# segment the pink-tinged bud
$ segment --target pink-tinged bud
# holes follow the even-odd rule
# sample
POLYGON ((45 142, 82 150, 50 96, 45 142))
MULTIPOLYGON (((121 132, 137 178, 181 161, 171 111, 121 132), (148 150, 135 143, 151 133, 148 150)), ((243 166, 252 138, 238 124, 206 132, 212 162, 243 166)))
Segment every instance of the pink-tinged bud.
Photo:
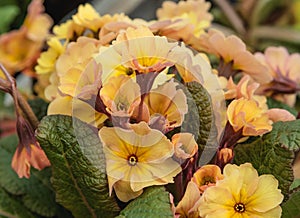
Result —
POLYGON ((29 178, 30 176, 30 167, 32 166, 37 169, 41 170, 50 165, 50 163, 46 155, 40 146, 34 135, 34 130, 30 125, 22 116, 18 116, 17 123, 17 131, 19 139, 19 143, 14 155, 12 161, 11 165, 20 178, 24 177, 29 178))
POLYGON ((218 161, 221 165, 222 166, 226 165, 227 163, 231 162, 231 161, 233 158, 233 153, 232 149, 228 148, 222 148, 218 153, 217 155, 218 161))

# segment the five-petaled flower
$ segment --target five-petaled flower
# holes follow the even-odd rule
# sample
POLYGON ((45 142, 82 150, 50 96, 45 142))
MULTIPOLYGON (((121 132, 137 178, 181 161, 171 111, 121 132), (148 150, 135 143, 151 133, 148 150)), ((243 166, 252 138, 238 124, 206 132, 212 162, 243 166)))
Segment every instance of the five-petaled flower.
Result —
POLYGON ((226 217, 230 218, 237 217, 262 217, 266 218, 269 217, 276 218, 281 216, 281 209, 280 205, 283 199, 283 196, 278 188, 278 182, 273 175, 269 175, 267 174, 259 176, 255 168, 250 163, 246 163, 239 166, 230 164, 226 165, 223 172, 224 178, 225 179, 217 181, 215 186, 207 188, 200 199, 199 208, 198 207, 200 216, 204 218, 211 217, 226 217))
POLYGON ((174 146, 160 131, 149 128, 146 122, 140 122, 140 123, 130 125, 131 129, 124 129, 117 127, 104 127, 99 131, 99 135, 102 142, 106 160, 106 167, 108 178, 110 194, 114 188, 114 190, 118 198, 122 201, 126 202, 141 195, 145 187, 156 185, 162 185, 170 183, 173 183, 173 179, 181 170, 180 165, 172 159, 174 152, 174 146))

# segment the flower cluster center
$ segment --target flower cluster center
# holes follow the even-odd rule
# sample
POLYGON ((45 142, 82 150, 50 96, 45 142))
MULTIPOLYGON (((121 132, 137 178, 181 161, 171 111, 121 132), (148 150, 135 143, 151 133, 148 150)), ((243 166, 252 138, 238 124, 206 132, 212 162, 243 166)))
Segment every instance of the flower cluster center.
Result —
POLYGON ((138 160, 138 158, 134 155, 130 155, 127 160, 128 160, 128 164, 131 166, 135 166, 137 164, 138 160))
POLYGON ((246 209, 244 204, 242 203, 237 203, 236 205, 235 203, 234 210, 239 213, 243 213, 246 209))

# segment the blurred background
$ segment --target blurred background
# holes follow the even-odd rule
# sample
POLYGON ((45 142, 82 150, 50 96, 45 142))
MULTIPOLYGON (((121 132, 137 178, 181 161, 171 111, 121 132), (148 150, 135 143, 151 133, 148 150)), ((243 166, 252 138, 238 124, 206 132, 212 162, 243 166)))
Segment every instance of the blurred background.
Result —
MULTIPOLYGON (((292 52, 298 52, 300 49, 300 0, 233 0, 229 1, 223 0, 210 0, 212 6, 210 10, 214 17, 214 26, 229 34, 236 34, 245 41, 248 46, 254 50, 262 50, 268 46, 273 45, 281 45, 285 46, 292 52)), ((122 12, 128 15, 132 18, 142 18, 148 20, 156 19, 156 9, 162 6, 163 0, 126 0, 128 1, 117 0, 45 0, 44 4, 46 11, 53 19, 55 24, 66 21, 75 13, 78 5, 88 2, 92 4, 101 15, 109 13, 110 14, 118 13, 122 12)), ((22 23, 26 13, 27 6, 31 0, 0 0, 0 12, 1 16, 0 23, 0 34, 19 27, 22 23)), ((172 0, 170 1, 178 2, 178 0, 172 0)))

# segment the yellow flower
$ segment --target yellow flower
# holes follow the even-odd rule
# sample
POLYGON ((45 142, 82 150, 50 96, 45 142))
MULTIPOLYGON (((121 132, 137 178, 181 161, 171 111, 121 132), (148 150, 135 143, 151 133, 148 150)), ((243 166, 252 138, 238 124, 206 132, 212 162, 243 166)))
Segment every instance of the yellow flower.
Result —
POLYGON ((198 40, 199 45, 199 49, 216 56, 220 59, 219 74, 228 78, 237 72, 241 71, 249 75, 256 81, 260 83, 266 83, 271 81, 272 77, 266 72, 266 68, 246 49, 246 46, 242 40, 237 37, 233 35, 226 37, 223 33, 219 31, 214 29, 210 29, 208 33, 200 35, 200 40, 198 40), (230 66, 230 68, 226 70, 226 66, 230 66))
POLYGON ((221 169, 216 165, 204 165, 195 172, 191 180, 193 182, 196 184, 200 192, 203 193, 208 187, 213 186, 214 186, 217 181, 223 179, 223 175, 221 173, 221 169))
POLYGON ((109 76, 113 76, 122 74, 129 75, 139 73, 160 72, 167 67, 174 65, 174 61, 172 49, 177 46, 177 43, 169 43, 166 37, 154 36, 148 28, 144 27, 140 27, 136 29, 128 28, 125 33, 120 33, 116 41, 109 48, 102 47, 99 54, 95 58, 97 62, 102 64, 103 70, 103 82, 105 83, 109 76))
POLYGON ((235 132, 236 132, 242 129, 243 136, 252 136, 261 135, 268 132, 272 130, 272 126, 266 109, 259 107, 258 103, 254 100, 241 98, 242 99, 233 100, 229 105, 227 111, 228 120, 233 128, 235 132))
POLYGON ((92 5, 88 4, 82 5, 81 4, 78 8, 78 10, 77 14, 73 15, 72 18, 73 19, 75 23, 88 29, 90 29, 95 32, 102 26, 102 21, 100 16, 92 6, 92 5))
MULTIPOLYGON (((62 93, 67 94, 71 96, 76 96, 76 90, 77 86, 80 81, 84 71, 90 61, 92 57, 98 50, 99 42, 95 39, 84 37, 79 37, 76 42, 69 43, 67 48, 65 52, 59 57, 56 63, 56 70, 58 74, 60 83, 58 88, 62 93)), ((94 70, 91 72, 87 72, 87 74, 95 74, 99 73, 94 70)))
POLYGON ((126 202, 136 197, 142 193, 143 188, 155 185, 162 185, 173 182, 173 178, 181 171, 180 165, 171 158, 174 152, 173 144, 158 130, 150 129, 145 122, 141 122, 138 124, 132 124, 130 129, 124 129, 117 127, 110 128, 106 127, 100 128, 99 135, 102 142, 106 159, 106 167, 108 178, 110 194, 113 188, 114 189, 118 198, 122 201, 126 202))
POLYGON ((73 98, 69 96, 59 96, 49 104, 47 112, 47 115, 60 114, 66 115, 73 116, 81 120, 98 128, 102 126, 104 121, 108 118, 103 114, 98 112, 90 105, 82 101, 75 98, 73 98))
POLYGON ((278 182, 273 175, 264 175, 258 176, 257 172, 250 163, 246 163, 239 166, 227 164, 224 169, 224 179, 217 181, 215 186, 207 188, 203 194, 200 200, 199 212, 201 217, 205 218, 208 217, 240 218, 245 217, 262 217, 266 218, 273 217, 271 218, 281 217, 281 207, 279 206, 283 199, 283 196, 278 188, 278 182))
POLYGON ((68 41, 72 39, 75 40, 77 36, 82 36, 83 32, 84 32, 85 28, 77 24, 72 20, 69 20, 59 25, 55 25, 53 28, 53 31, 56 37, 60 39, 65 39, 68 41))
POLYGON ((151 90, 149 94, 145 96, 144 102, 147 106, 149 111, 150 117, 150 124, 155 122, 160 117, 164 118, 165 120, 162 130, 169 130, 179 126, 182 124, 184 117, 188 110, 187 101, 186 97, 184 93, 181 89, 176 89, 177 84, 172 79, 164 84, 159 86, 155 89, 151 90))
POLYGON ((191 181, 188 184, 183 197, 176 207, 175 216, 177 218, 199 218, 198 206, 199 208, 201 194, 197 186, 198 185, 191 181))
POLYGON ((212 15, 208 11, 210 8, 211 4, 203 0, 190 0, 186 1, 181 1, 177 3, 170 1, 166 1, 162 4, 162 8, 159 8, 157 11, 158 22, 154 22, 149 27, 159 34, 177 40, 181 40, 188 44, 192 46, 200 35, 205 32, 203 31, 209 27, 213 18, 212 15))
POLYGON ((232 77, 230 77, 226 86, 225 98, 228 99, 237 99, 241 98, 252 99, 258 102, 262 108, 264 104, 265 106, 267 100, 265 96, 255 94, 260 85, 261 84, 251 81, 251 77, 248 75, 244 75, 238 83, 237 85, 234 83, 232 77))
POLYGON ((261 93, 265 94, 265 95, 274 97, 274 98, 287 104, 293 107, 295 103, 296 99, 296 92, 300 90, 299 84, 300 82, 300 78, 299 74, 300 68, 300 54, 298 53, 290 54, 286 48, 282 47, 268 47, 264 53, 255 53, 255 58, 259 61, 267 68, 266 73, 271 76, 272 80, 270 83, 263 85, 260 89, 261 93))
POLYGON ((103 102, 106 106, 108 111, 114 116, 126 116, 130 117, 132 114, 135 107, 139 105, 140 101, 140 88, 137 83, 135 83, 129 76, 123 75, 115 77, 111 77, 105 85, 101 88, 100 92, 100 96, 103 102))
POLYGON ((47 51, 41 53, 41 54, 37 61, 39 63, 38 64, 35 68, 37 74, 43 74, 52 73, 55 69, 55 64, 58 57, 63 53, 65 49, 63 45, 62 45, 57 37, 51 37, 47 42, 47 43, 49 47, 47 51))

